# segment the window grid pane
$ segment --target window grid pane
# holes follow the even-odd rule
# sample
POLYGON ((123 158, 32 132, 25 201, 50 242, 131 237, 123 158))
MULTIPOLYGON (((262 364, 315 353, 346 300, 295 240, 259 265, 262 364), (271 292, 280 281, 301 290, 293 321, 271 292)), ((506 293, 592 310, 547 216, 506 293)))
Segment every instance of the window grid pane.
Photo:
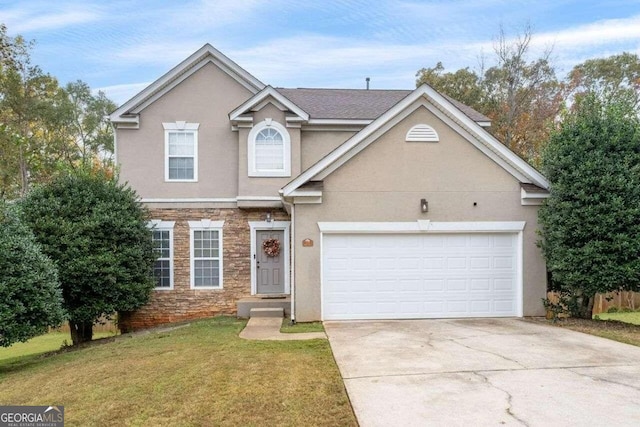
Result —
POLYGON ((194 287, 220 287, 220 243, 218 230, 193 230, 194 269, 193 273, 194 283, 194 287))
POLYGON ((156 279, 156 287, 161 288, 171 288, 171 273, 170 230, 153 230, 152 238, 154 249, 158 256, 158 257, 154 264, 153 271, 154 276, 156 279))
POLYGON ((276 130, 272 128, 267 128, 260 131, 256 137, 255 144, 255 164, 256 170, 284 170, 284 141, 282 135, 276 130))
POLYGON ((191 131, 172 131, 168 133, 168 150, 167 154, 168 160, 168 179, 173 180, 193 180, 195 176, 195 132, 191 131))
POLYGON ((169 179, 194 179, 194 159, 186 157, 169 157, 169 179))

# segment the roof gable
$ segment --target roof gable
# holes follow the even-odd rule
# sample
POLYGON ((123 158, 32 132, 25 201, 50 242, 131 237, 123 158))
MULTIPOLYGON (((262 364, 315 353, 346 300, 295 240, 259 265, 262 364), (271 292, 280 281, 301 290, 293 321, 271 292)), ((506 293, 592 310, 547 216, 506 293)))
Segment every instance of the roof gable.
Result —
POLYGON ((229 117, 232 122, 238 120, 240 116, 256 109, 259 109, 263 103, 271 98, 277 102, 281 106, 297 115, 298 118, 305 121, 309 119, 309 114, 286 97, 284 96, 271 86, 266 86, 265 88, 256 94, 241 105, 229 113, 229 117))
POLYGON ((109 115, 109 120, 121 126, 137 128, 139 123, 138 114, 149 105, 207 64, 212 63, 254 94, 264 89, 265 85, 237 64, 209 44, 205 45, 144 89, 109 115))
POLYGON ((317 181, 323 179, 355 156, 384 133, 417 108, 423 106, 432 112, 480 150, 520 181, 534 184, 542 188, 548 188, 548 183, 545 177, 483 129, 473 120, 466 115, 449 100, 427 85, 422 85, 407 96, 351 138, 313 165, 280 190, 285 197, 289 196, 297 189, 309 181, 317 181))

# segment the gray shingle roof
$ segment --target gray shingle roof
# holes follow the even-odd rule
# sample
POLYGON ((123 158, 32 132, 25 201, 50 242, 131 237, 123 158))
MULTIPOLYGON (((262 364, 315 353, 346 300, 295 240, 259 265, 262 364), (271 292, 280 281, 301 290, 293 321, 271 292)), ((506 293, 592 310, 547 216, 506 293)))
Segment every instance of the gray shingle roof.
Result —
MULTIPOLYGON (((382 90, 348 89, 290 88, 276 88, 276 90, 309 114, 312 119, 357 119, 374 120, 413 91, 407 90, 382 90)), ((489 122, 490 119, 471 108, 445 95, 444 96, 471 119, 477 122, 489 122)))

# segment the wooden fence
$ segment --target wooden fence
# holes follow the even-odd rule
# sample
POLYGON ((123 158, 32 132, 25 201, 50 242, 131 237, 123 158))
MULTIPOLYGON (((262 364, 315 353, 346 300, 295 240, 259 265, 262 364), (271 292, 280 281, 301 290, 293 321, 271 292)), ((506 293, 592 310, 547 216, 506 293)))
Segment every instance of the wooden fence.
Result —
MULTIPOLYGON (((104 324, 94 324, 93 329, 93 333, 100 332, 111 332, 115 334, 118 330, 117 326, 114 321, 105 321, 104 324)), ((56 330, 57 331, 69 333, 71 329, 67 321, 66 323, 56 330)))
POLYGON ((593 315, 606 312, 609 308, 614 307, 621 309, 627 308, 632 310, 636 310, 640 309, 640 293, 628 292, 615 292, 617 293, 601 294, 597 294, 594 302, 593 315))
MULTIPOLYGON (((594 315, 607 312, 611 307, 615 307, 620 310, 623 309, 640 310, 640 293, 628 292, 613 292, 615 293, 600 294, 596 294, 592 314, 594 315)), ((555 292, 548 292, 547 297, 553 302, 558 302, 558 297, 555 292)))

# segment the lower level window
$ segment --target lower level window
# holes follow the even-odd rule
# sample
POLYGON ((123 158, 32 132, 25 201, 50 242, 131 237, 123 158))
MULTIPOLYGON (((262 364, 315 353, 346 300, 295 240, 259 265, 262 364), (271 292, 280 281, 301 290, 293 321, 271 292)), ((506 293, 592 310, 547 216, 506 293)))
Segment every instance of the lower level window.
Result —
POLYGON ((223 278, 222 271, 223 260, 222 253, 222 233, 223 221, 219 221, 202 220, 200 221, 189 221, 191 232, 191 288, 217 289, 222 288, 223 278))
POLYGON ((152 238, 154 250, 157 256, 153 269, 154 276, 156 280, 156 289, 173 289, 173 243, 172 239, 174 221, 165 221, 153 220, 148 224, 152 229, 152 238))

